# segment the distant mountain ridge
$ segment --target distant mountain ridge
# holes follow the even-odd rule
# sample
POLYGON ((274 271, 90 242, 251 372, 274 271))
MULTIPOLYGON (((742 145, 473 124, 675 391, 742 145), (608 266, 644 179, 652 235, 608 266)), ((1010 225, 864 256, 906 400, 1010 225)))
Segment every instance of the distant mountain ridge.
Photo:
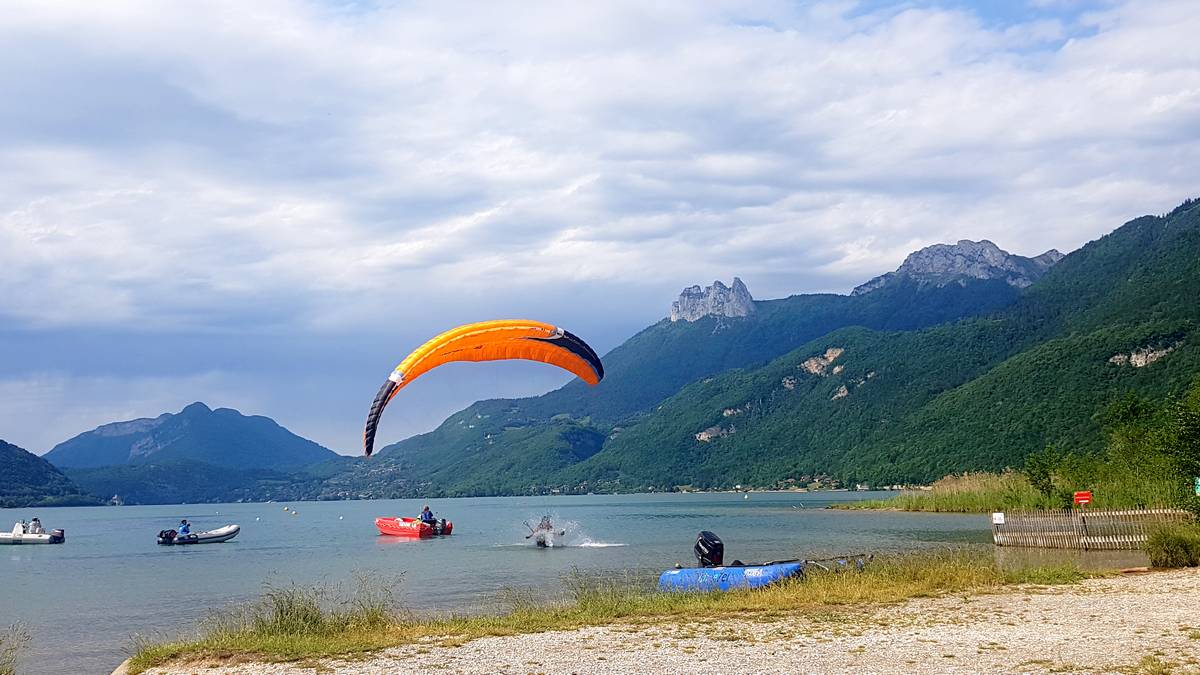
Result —
MULTIPOLYGON (((0 440, 0 508, 18 508, 40 506, 94 505, 101 501, 97 498, 87 494, 56 468, 45 460, 19 447, 0 440)), ((0 523, 3 528, 11 527, 11 523, 0 523)))
POLYGON ((61 468, 91 468, 116 465, 162 463, 185 460, 208 463, 219 467, 269 469, 290 469, 337 459, 335 452, 292 433, 267 417, 246 416, 230 408, 211 409, 198 401, 187 406, 178 413, 106 424, 59 444, 44 455, 44 459, 61 468))
POLYGON ((963 284, 968 280, 1001 280, 1016 288, 1026 288, 1042 277, 1050 268, 1065 256, 1054 248, 1032 258, 1011 254, 989 241, 961 240, 955 244, 936 244, 919 250, 909 255, 898 269, 875 278, 853 289, 852 295, 866 294, 902 280, 908 280, 923 284, 943 286, 953 283, 963 284))

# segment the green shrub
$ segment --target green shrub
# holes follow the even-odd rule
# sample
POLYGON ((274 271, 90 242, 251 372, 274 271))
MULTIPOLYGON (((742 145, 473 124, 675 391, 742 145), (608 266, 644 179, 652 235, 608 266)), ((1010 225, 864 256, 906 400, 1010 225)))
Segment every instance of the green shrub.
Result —
POLYGON ((1194 567, 1200 566, 1200 525, 1177 525, 1157 529, 1149 537, 1145 547, 1152 566, 1167 568, 1194 567))

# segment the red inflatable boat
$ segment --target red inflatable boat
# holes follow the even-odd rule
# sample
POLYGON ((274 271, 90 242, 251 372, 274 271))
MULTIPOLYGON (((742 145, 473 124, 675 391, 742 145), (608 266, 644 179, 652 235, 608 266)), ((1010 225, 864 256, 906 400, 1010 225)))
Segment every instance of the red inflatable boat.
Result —
POLYGON ((419 538, 441 535, 451 535, 453 526, 452 522, 443 519, 430 523, 426 523, 416 518, 400 517, 377 517, 375 523, 381 534, 393 536, 419 538))

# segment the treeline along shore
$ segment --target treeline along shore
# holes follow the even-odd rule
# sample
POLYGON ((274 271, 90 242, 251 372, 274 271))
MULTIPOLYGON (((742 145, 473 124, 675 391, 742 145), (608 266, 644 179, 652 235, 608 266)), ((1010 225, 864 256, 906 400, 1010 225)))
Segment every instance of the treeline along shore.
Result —
POLYGON ((1071 508, 1075 491, 1091 492, 1091 508, 1114 509, 1156 507, 1174 507, 1200 512, 1200 393, 1199 383, 1181 398, 1156 401, 1130 394, 1115 401, 1100 415, 1106 440, 1103 450, 1075 452, 1051 446, 1028 456, 1021 468, 997 473, 980 472, 951 475, 933 483, 929 490, 909 491, 892 498, 839 504, 833 508, 856 509, 891 509, 911 511, 979 513, 1006 511, 1071 508))

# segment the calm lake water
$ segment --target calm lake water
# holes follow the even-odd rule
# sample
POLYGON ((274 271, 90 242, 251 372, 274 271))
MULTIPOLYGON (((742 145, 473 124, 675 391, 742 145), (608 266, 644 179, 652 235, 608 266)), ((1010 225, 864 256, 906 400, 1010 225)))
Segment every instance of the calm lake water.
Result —
POLYGON ((991 542, 986 516, 825 510, 831 502, 876 497, 882 493, 754 493, 745 498, 740 494, 694 494, 479 498, 428 501, 435 513, 454 522, 454 534, 448 538, 412 541, 378 536, 372 520, 379 515, 417 515, 423 502, 415 500, 69 508, 0 511, 0 528, 9 529, 14 521, 39 515, 46 527, 66 529, 64 546, 0 546, 0 628, 19 621, 34 638, 22 663, 24 673, 107 673, 129 654, 133 636, 169 637, 188 633, 209 611, 258 596, 265 583, 352 584, 357 572, 394 585, 398 597, 408 608, 427 611, 495 609, 507 587, 533 588, 551 597, 563 592, 562 577, 573 569, 601 575, 655 574, 675 563, 693 564, 691 549, 697 531, 711 529, 724 539, 727 559, 752 561, 861 552, 879 552, 991 542), (174 526, 186 516, 196 532, 235 522, 243 528, 237 539, 224 544, 177 547, 156 546, 156 532, 174 526), (535 522, 546 513, 568 531, 564 548, 539 549, 526 542, 524 521, 535 522))

